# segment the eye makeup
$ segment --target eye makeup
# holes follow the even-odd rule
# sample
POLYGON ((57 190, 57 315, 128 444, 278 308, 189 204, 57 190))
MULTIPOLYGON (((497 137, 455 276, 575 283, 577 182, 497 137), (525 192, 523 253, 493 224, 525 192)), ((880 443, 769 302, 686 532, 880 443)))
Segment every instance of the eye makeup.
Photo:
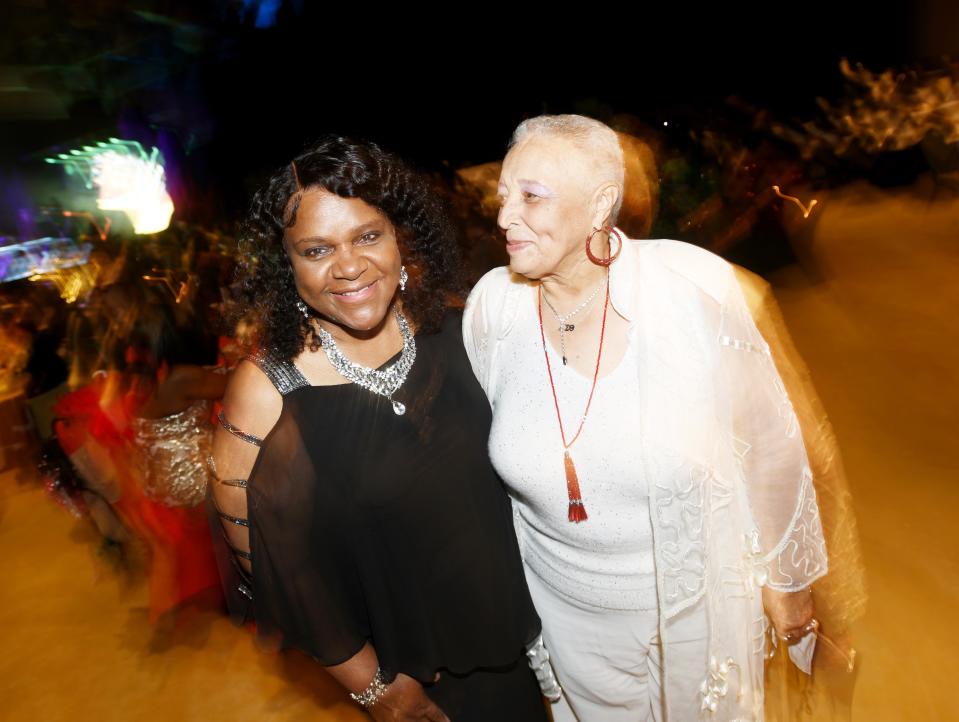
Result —
POLYGON ((520 190, 523 192, 532 194, 544 198, 553 198, 557 196, 553 191, 541 183, 533 180, 529 180, 519 179, 520 190))

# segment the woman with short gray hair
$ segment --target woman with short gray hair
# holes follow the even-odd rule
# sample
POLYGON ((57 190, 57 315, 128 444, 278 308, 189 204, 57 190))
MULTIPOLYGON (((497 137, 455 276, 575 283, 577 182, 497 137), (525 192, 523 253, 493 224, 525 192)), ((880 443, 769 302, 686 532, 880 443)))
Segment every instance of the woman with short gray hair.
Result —
POLYGON ((500 176, 498 224, 505 234, 510 264, 486 274, 471 293, 464 316, 464 338, 473 368, 493 406, 490 457, 511 492, 515 525, 530 589, 543 622, 543 637, 565 695, 554 708, 555 721, 762 719, 764 642, 767 616, 777 635, 810 654, 816 626, 809 586, 827 571, 827 558, 808 461, 796 417, 766 345, 754 323, 730 265, 708 251, 678 241, 630 241, 614 225, 624 192, 622 154, 614 130, 583 116, 544 116, 525 121, 516 130, 500 176))

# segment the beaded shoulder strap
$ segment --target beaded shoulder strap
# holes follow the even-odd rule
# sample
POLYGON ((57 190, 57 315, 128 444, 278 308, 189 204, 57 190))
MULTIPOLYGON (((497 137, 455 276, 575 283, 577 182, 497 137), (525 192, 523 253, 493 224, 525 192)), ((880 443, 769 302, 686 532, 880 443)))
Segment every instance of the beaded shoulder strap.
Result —
MULTIPOLYGON (((214 510, 221 520, 221 532, 222 538, 226 545, 236 557, 251 561, 252 559, 250 552, 237 547, 229 537, 222 523, 222 520, 233 525, 250 529, 249 519, 224 512, 218 504, 215 493, 209 495, 209 500, 214 510)), ((215 462, 211 454, 207 459, 208 468, 212 474, 214 483, 244 490, 242 493, 245 494, 249 482, 245 479, 221 479, 217 470, 215 462)), ((244 581, 248 581, 249 574, 238 564, 234 557, 233 562, 244 581)), ((242 583, 237 589, 245 596, 252 599, 251 591, 242 583)), ((221 415, 221 423, 223 423, 222 414, 221 415)))
POLYGON ((296 389, 310 385, 308 381, 293 363, 280 360, 271 350, 261 350, 255 354, 248 357, 269 379, 280 394, 284 396, 296 389))
POLYGON ((221 426, 230 433, 241 440, 258 447, 262 446, 263 439, 252 434, 245 432, 228 421, 223 410, 217 414, 217 418, 221 426))
MULTIPOLYGON (((294 364, 279 360, 271 351, 261 351, 256 354, 246 357, 252 362, 265 374, 280 394, 284 396, 296 389, 311 385, 294 364)), ((262 438, 246 432, 230 423, 221 409, 217 417, 219 422, 223 428, 236 437, 255 446, 261 446, 263 442, 262 438)))

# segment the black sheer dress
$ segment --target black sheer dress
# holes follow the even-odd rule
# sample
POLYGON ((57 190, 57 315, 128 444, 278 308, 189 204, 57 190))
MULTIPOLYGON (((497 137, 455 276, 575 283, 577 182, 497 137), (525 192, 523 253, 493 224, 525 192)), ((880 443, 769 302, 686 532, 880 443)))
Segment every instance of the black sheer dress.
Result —
POLYGON ((416 336, 417 359, 394 399, 406 404, 406 415, 396 416, 389 400, 353 384, 311 387, 295 366, 262 353, 253 360, 283 395, 282 415, 264 440, 245 434, 221 417, 225 429, 260 448, 248 480, 218 480, 219 490, 210 499, 211 521, 224 532, 218 555, 228 601, 235 621, 255 620, 259 636, 275 648, 298 648, 324 665, 342 664, 371 640, 387 680, 402 672, 419 680, 452 720, 545 720, 537 683, 523 654, 541 628, 527 590, 506 492, 488 460, 487 442, 491 419, 489 404, 474 377, 461 341, 459 315, 450 313, 438 334, 416 336), (439 670, 441 682, 430 684, 439 670))

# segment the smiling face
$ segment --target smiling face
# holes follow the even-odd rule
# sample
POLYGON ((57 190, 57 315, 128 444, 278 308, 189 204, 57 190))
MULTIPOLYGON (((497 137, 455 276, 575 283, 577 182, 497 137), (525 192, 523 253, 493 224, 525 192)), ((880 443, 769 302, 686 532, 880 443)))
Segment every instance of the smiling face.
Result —
POLYGON ((561 271, 563 266, 578 261, 583 254, 583 242, 593 227, 597 197, 595 172, 582 151, 561 136, 537 135, 524 139, 510 150, 503 163, 498 190, 501 205, 497 222, 506 235, 511 269, 529 278, 538 279, 561 271))
POLYGON ((285 246, 293 270, 295 285, 303 300, 320 314, 325 325, 332 323, 349 332, 366 332, 376 329, 383 321, 392 304, 399 281, 401 259, 394 226, 382 212, 359 199, 344 198, 320 189, 309 189, 303 194, 296 216, 296 222, 285 232, 285 246))

